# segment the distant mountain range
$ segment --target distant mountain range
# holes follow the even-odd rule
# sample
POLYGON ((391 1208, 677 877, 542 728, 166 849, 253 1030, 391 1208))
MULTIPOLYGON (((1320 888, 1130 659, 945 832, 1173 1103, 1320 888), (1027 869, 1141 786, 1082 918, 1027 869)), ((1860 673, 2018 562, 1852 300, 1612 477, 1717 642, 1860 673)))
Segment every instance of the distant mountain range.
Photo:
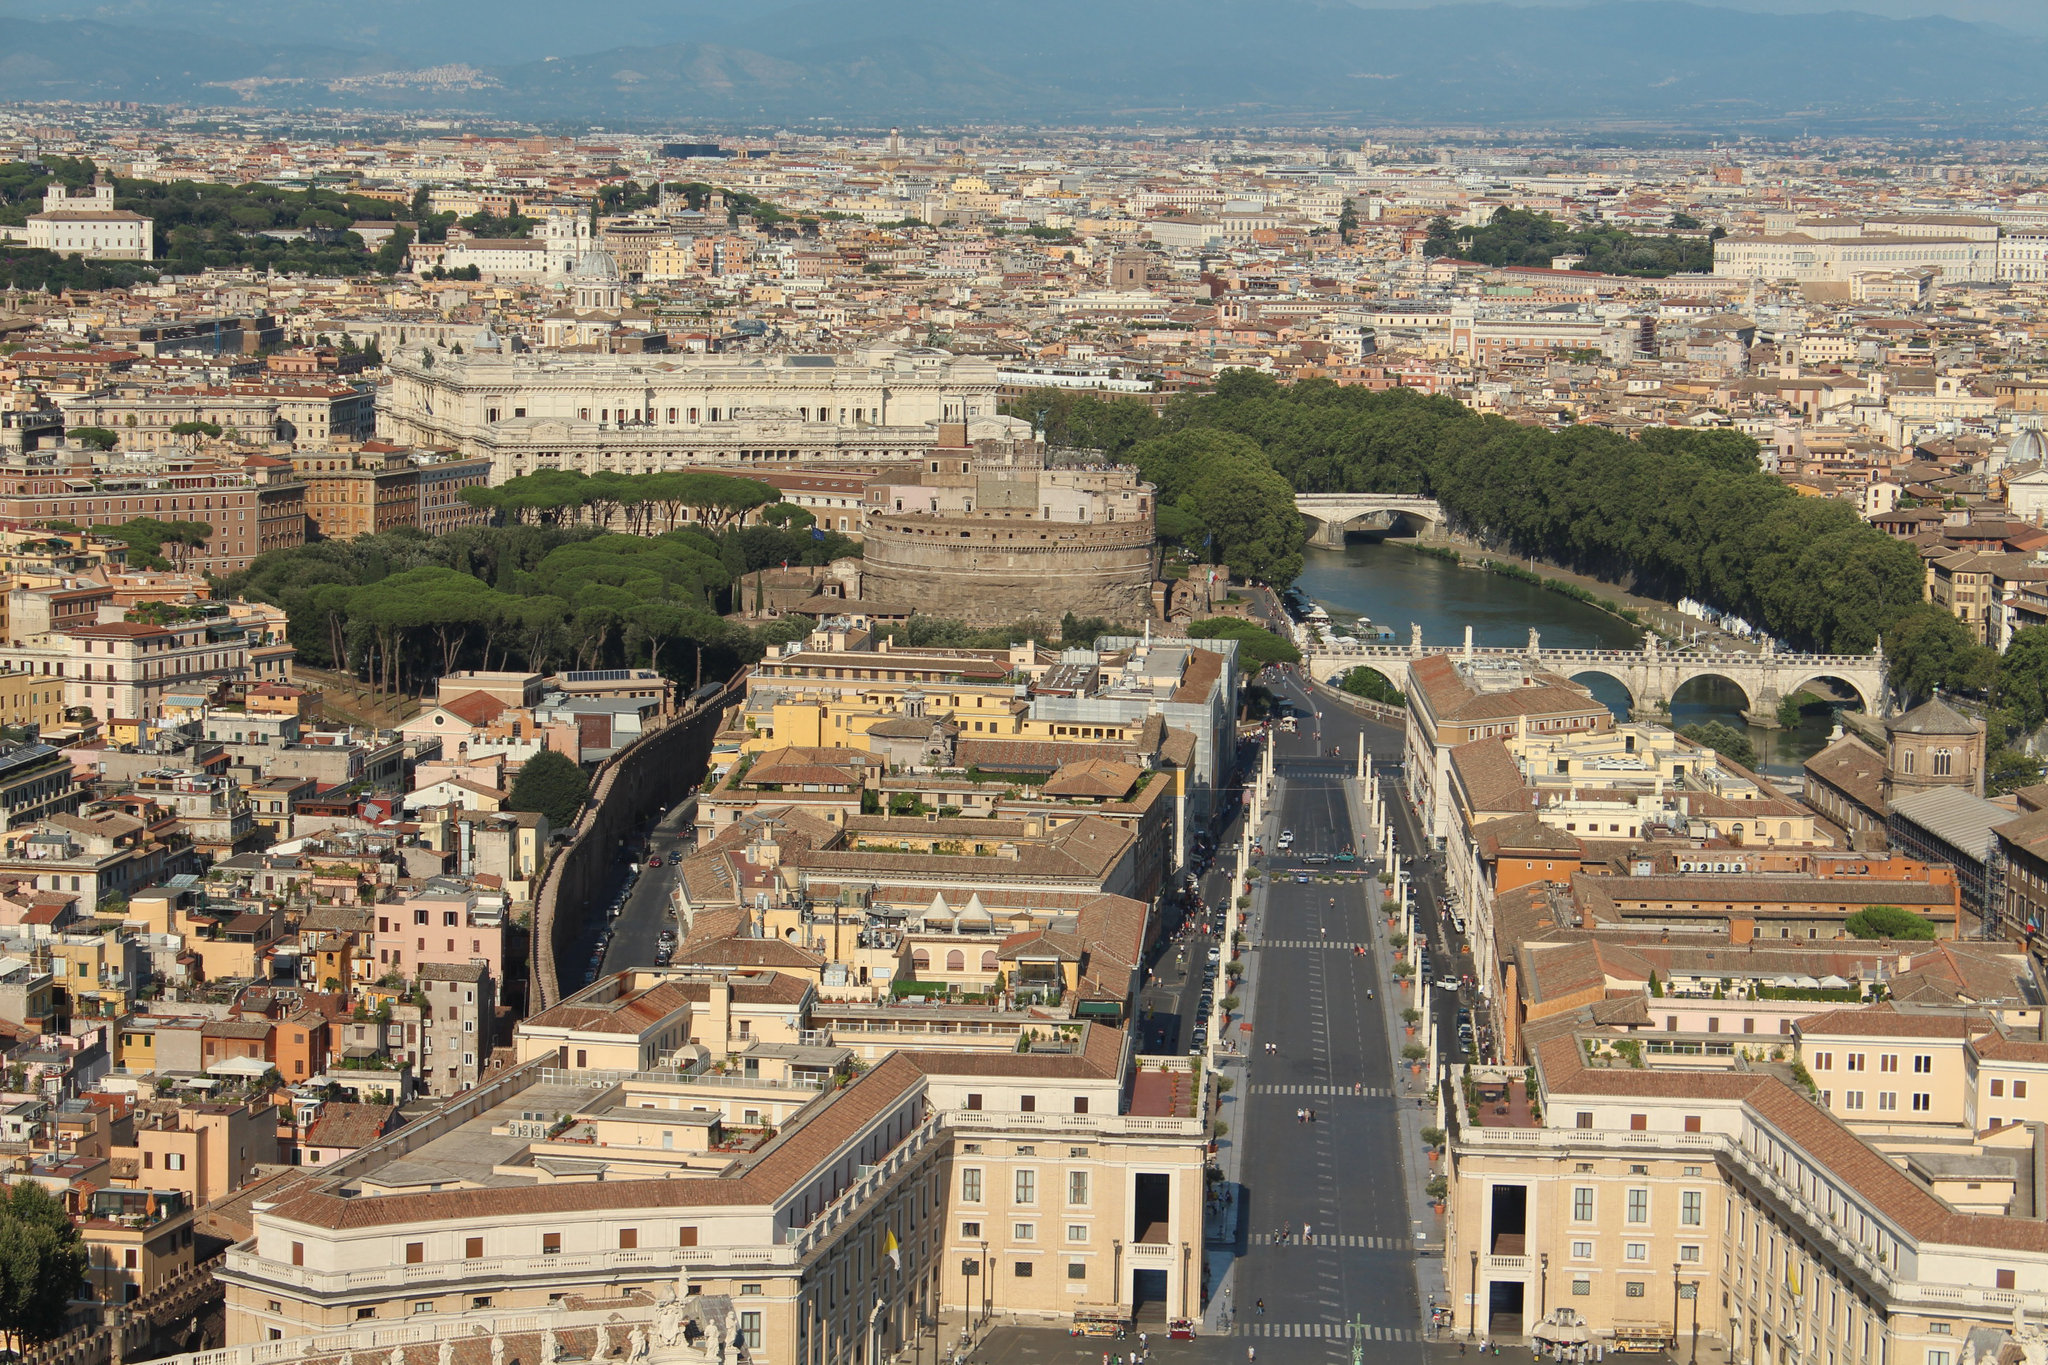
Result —
POLYGON ((589 0, 568 10, 530 0, 500 0, 463 35, 449 28, 475 0, 423 7, 406 0, 274 0, 235 11, 268 15, 262 24, 227 18, 224 0, 132 0, 109 19, 0 18, 0 91, 15 99, 119 99, 381 110, 438 109, 537 121, 716 124, 1062 122, 1648 124, 1787 131, 1858 128, 1940 134, 1981 125, 2024 126, 2039 121, 2048 39, 1944 18, 1891 19, 1858 13, 1770 14, 1663 0, 1610 0, 1573 7, 1469 4, 1382 9, 1329 0, 763 0, 740 9, 703 0, 589 0), (555 39, 560 55, 513 59, 555 39))

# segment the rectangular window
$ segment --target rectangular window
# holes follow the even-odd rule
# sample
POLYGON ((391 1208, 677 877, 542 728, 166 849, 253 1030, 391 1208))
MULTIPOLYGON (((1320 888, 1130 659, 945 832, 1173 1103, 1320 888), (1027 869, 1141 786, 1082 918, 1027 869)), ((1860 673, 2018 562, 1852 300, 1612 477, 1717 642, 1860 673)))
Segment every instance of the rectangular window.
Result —
POLYGON ((1896 1092, 1879 1092, 1878 1097, 1878 1110, 1883 1111, 1892 1111, 1896 1109, 1896 1092))
POLYGON ((1595 1206, 1595 1193, 1593 1187, 1575 1187, 1573 1191, 1573 1219, 1579 1222, 1593 1222, 1595 1206))
POLYGON ((763 1313, 757 1309, 739 1313, 739 1337, 742 1345, 751 1352, 758 1352, 762 1349, 763 1313))
POLYGON ((422 1242, 409 1242, 405 1244, 404 1255, 405 1265, 420 1264, 424 1262, 424 1247, 422 1242))
POLYGON ((1702 1257, 1702 1248, 1697 1245, 1682 1245, 1679 1250, 1679 1258, 1681 1262, 1699 1262, 1702 1257))
POLYGON ((979 1203, 983 1199, 983 1171, 977 1168, 963 1168, 961 1172, 961 1197, 964 1203, 979 1203))
POLYGON ((1033 1274, 1033 1263, 1027 1260, 1021 1260, 1015 1263, 1015 1278, 1031 1278, 1033 1274))
POLYGON ((1931 1108, 1931 1094, 1924 1092, 1914 1093, 1912 1100, 1912 1108, 1914 1112, 1929 1112, 1931 1108))
POLYGON ((1647 1224, 1649 1220, 1649 1190, 1641 1188, 1632 1188, 1627 1193, 1627 1206, 1626 1221, 1630 1224, 1647 1224))
POLYGON ((1914 1056, 1914 1074, 1930 1074, 1932 1070, 1932 1056, 1923 1054, 1914 1056))
POLYGON ((2014 1080, 2012 1088, 2012 1097, 2016 1099, 2025 1099, 2027 1095, 2027 1080, 2014 1080))
POLYGON ((1647 1114, 1632 1114, 1630 1118, 1630 1131, 1647 1131, 1647 1114))
POLYGON ((1847 1110, 1860 1111, 1864 1106, 1864 1092, 1858 1091, 1846 1091, 1844 1097, 1844 1105, 1847 1110))
POLYGON ((1035 1204, 1036 1190, 1036 1172, 1031 1170, 1018 1170, 1014 1176, 1013 1202, 1020 1205, 1028 1205, 1035 1204))
POLYGON ((1594 1115, 1587 1111, 1577 1111, 1576 1116, 1576 1127, 1583 1130, 1590 1129, 1594 1127, 1594 1115))
POLYGON ((618 1231, 618 1249, 637 1249, 637 1228, 625 1228, 618 1231))
POLYGON ((1087 1242, 1089 1238, 1089 1229, 1087 1225, 1077 1224, 1068 1224, 1066 1228, 1066 1240, 1070 1242, 1087 1242))
POLYGON ((698 1245, 698 1230, 696 1226, 684 1226, 679 1229, 678 1245, 682 1247, 694 1247, 698 1245))
POLYGON ((982 1107, 982 1096, 978 1093, 969 1093, 966 1097, 965 1108, 970 1111, 979 1111, 982 1107))
POLYGON ((1089 1098, 1085 1096, 1075 1096, 1073 1103, 1073 1113, 1078 1114, 1089 1114, 1089 1098))
POLYGON ((1880 1073, 1896 1072, 1898 1068, 1898 1058, 1896 1054, 1880 1054, 1880 1073))
POLYGON ((1846 1055, 1846 1070, 1853 1072, 1859 1072, 1865 1069, 1866 1054, 1860 1053, 1851 1053, 1846 1055))
POLYGON ((2003 1290, 2011 1290, 2016 1288, 2016 1272, 2011 1269, 1999 1269, 1995 1271, 1996 1281, 1996 1288, 2003 1290))
POLYGON ((1648 1259, 1648 1251, 1647 1244, 1639 1242, 1630 1242, 1625 1244, 1625 1259, 1632 1261, 1643 1261, 1648 1259))
POLYGON ((1642 1298, 1646 1296, 1645 1282, 1639 1281, 1627 1281, 1625 1285, 1625 1297, 1632 1298, 1642 1298))
POLYGON ((290 1244, 290 1263, 294 1266, 301 1266, 305 1265, 304 1256, 304 1247, 303 1243, 295 1241, 290 1244))
POLYGON ((1020 1111, 1027 1113, 1035 1112, 1036 1099, 1034 1095, 1027 1094, 1020 1097, 1020 1111))
POLYGON ((1035 1241, 1035 1224, 1027 1223, 1018 1223, 1013 1225, 1013 1241, 1020 1242, 1028 1242, 1035 1241))
POLYGON ((1067 1265, 1067 1276, 1069 1280, 1079 1281, 1087 1279, 1087 1264, 1082 1261, 1070 1261, 1067 1265))
POLYGON ((1990 1083, 1990 1095, 1993 1097, 2003 1097, 2005 1092, 2004 1089, 2004 1081, 2001 1079, 1993 1079, 1990 1083))
POLYGON ((1591 1282, 1589 1278, 1574 1278, 1571 1282, 1571 1293, 1575 1296, 1589 1296, 1591 1292, 1591 1282))
POLYGON ((1067 1190, 1067 1202, 1070 1206, 1085 1207, 1089 1202, 1089 1172, 1083 1170, 1069 1171, 1067 1190))
POLYGON ((1592 1259, 1594 1254, 1594 1242, 1586 1240, 1571 1242, 1571 1255, 1573 1259, 1588 1260, 1592 1259))
POLYGON ((1703 1222, 1703 1194, 1699 1191, 1684 1191, 1681 1195, 1681 1224, 1687 1226, 1701 1226, 1703 1222))
POLYGON ((541 1251, 543 1255, 550 1255, 559 1254, 562 1248, 561 1234, 557 1232, 543 1233, 541 1251))
POLYGON ((481 1237, 470 1237, 465 1239, 465 1259, 474 1260, 483 1258, 483 1253, 484 1239, 481 1237))

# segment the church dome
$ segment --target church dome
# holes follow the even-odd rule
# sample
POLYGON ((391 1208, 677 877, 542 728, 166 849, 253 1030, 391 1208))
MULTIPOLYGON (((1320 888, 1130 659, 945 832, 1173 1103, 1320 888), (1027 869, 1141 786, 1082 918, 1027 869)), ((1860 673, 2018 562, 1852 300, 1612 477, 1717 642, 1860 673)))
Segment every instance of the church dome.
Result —
POLYGON ((610 253, 600 248, 594 248, 585 252, 578 261, 573 272, 576 277, 609 280, 616 280, 621 276, 616 262, 610 253))
POLYGON ((2005 464, 2010 465, 2048 462, 2048 440, 2039 429, 2027 428, 2019 432, 2011 442, 2006 455, 2005 464))

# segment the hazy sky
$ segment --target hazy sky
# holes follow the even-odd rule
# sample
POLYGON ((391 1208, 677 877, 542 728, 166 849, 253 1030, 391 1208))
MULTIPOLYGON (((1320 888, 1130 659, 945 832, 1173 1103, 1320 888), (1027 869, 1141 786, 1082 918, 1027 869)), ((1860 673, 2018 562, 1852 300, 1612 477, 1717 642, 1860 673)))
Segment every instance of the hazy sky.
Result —
MULTIPOLYGON (((1774 13, 1821 13, 1852 11, 1897 18, 1938 16, 1980 23, 1997 24, 2025 32, 2048 35, 2048 0, 1695 0, 1699 3, 1774 13)), ((1458 0, 1352 0, 1373 8, 1406 8, 1418 3, 1454 3, 1458 0)), ((1574 5, 1582 0, 1509 0, 1513 3, 1574 5)))

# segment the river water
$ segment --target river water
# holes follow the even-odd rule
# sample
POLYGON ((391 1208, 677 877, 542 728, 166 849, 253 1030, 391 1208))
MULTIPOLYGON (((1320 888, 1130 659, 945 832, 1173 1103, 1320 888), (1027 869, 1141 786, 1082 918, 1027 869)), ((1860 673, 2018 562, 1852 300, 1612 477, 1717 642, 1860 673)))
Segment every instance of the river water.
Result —
MULTIPOLYGON (((1342 551, 1309 545, 1297 586, 1313 601, 1322 604, 1341 628, 1360 615, 1392 631, 1405 643, 1412 623, 1421 625, 1425 644, 1461 644, 1465 625, 1472 625, 1475 645, 1524 647, 1531 627, 1539 631, 1543 647, 1640 649, 1643 632, 1612 614, 1541 587, 1455 565, 1399 544, 1354 539, 1342 551)), ((1672 722, 1676 728, 1715 719, 1746 731, 1766 773, 1797 775, 1802 762, 1825 745, 1832 722, 1824 711, 1809 710, 1796 730, 1766 729, 1746 725, 1741 716, 1743 694, 1729 682, 1708 678, 1688 683, 1673 702, 1672 722)), ((1590 674, 1581 681, 1620 718, 1628 718, 1628 696, 1617 681, 1590 674)))

